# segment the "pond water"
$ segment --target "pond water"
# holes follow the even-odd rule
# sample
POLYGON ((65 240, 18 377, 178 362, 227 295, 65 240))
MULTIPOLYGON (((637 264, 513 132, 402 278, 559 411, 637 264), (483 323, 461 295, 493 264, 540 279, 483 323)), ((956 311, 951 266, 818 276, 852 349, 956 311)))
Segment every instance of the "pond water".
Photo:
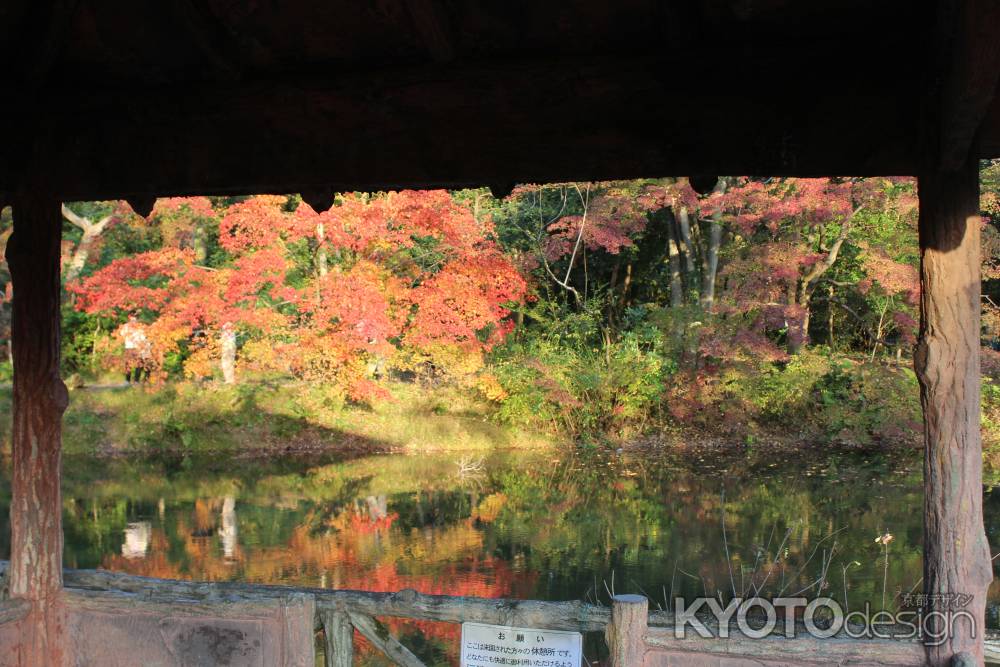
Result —
MULTIPOLYGON (((102 568, 156 577, 292 584, 387 591, 411 588, 428 593, 555 600, 584 599, 606 603, 611 592, 645 592, 654 606, 667 607, 670 597, 748 591, 752 581, 763 595, 818 595, 817 580, 825 581, 823 591, 857 609, 869 600, 875 608, 899 606, 901 595, 919 588, 921 573, 922 500, 919 462, 836 456, 751 464, 741 457, 602 452, 555 453, 510 450, 483 454, 382 455, 344 460, 287 458, 266 463, 225 460, 151 462, 66 459, 64 466, 65 560, 69 568, 102 568), (888 551, 874 539, 891 533, 888 551)), ((393 623, 391 627, 434 664, 452 662, 458 631, 453 626, 393 623)), ((986 493, 987 530, 993 544, 1000 545, 1000 494, 986 493)), ((1000 625, 994 608, 989 623, 1000 625)))

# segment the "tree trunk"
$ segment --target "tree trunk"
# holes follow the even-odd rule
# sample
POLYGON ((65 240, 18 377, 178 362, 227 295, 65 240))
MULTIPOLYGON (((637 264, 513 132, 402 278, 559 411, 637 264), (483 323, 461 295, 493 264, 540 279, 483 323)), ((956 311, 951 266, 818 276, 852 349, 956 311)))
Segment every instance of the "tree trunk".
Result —
POLYGON ((60 377, 60 259, 61 221, 59 204, 54 198, 33 194, 20 197, 14 204, 14 233, 5 251, 13 283, 12 331, 13 377, 12 477, 10 595, 30 601, 33 608, 23 627, 26 664, 59 665, 63 660, 64 614, 62 600, 62 562, 63 544, 60 478, 61 456, 61 418, 69 400, 66 388, 60 377))
POLYGON ((318 245, 317 249, 316 260, 318 274, 322 277, 327 275, 328 271, 328 263, 327 250, 325 242, 325 225, 322 223, 317 223, 315 231, 318 245))
MULTIPOLYGON (((705 251, 700 298, 701 307, 710 312, 714 305, 715 284, 718 266, 718 255, 721 243, 722 234, 721 209, 713 214, 710 222, 709 243, 705 251)), ((726 188, 726 182, 725 178, 719 178, 714 189, 715 193, 724 193, 726 188)))
POLYGON ((690 281, 694 281, 694 261, 695 255, 691 232, 690 218, 688 210, 686 206, 679 206, 676 217, 681 239, 684 245, 684 255, 686 279, 690 281))
POLYGON ((678 239, 678 230, 675 222, 672 218, 667 226, 668 248, 668 252, 670 275, 670 303, 672 308, 680 307, 683 303, 684 294, 681 276, 680 253, 678 239))
POLYGON ((200 220, 195 225, 192 237, 192 248, 195 254, 195 262, 200 265, 206 264, 208 258, 207 241, 207 235, 206 224, 200 220))
POLYGON ((955 653, 968 653, 982 665, 986 591, 993 575, 983 523, 980 426, 980 230, 977 161, 972 158, 956 173, 929 172, 920 177, 921 326, 914 362, 920 385, 924 419, 925 464, 924 469, 924 591, 930 595, 974 595, 972 602, 962 609, 973 616, 973 625, 964 617, 955 621, 949 637, 938 647, 927 646, 928 665, 947 666, 955 653))
POLYGON ((811 317, 810 302, 810 297, 807 295, 800 304, 803 309, 802 316, 798 323, 790 324, 789 329, 789 349, 791 354, 798 354, 809 338, 808 336, 811 317))
POLYGON ((112 216, 107 216, 97 222, 93 222, 75 213, 63 204, 61 210, 62 216, 74 225, 81 229, 82 233, 81 239, 74 250, 65 272, 67 282, 77 279, 85 266, 94 243, 102 234, 111 220, 112 216))
POLYGON ((225 384, 235 384, 235 378, 236 335, 235 329, 228 323, 224 325, 220 334, 220 354, 221 358, 220 362, 225 384))
POLYGON ((627 262, 625 276, 623 282, 621 296, 621 301, 622 307, 628 307, 629 303, 629 295, 632 279, 632 264, 627 262))
POLYGON ((835 290, 832 284, 828 288, 828 299, 827 303, 828 317, 828 345, 831 350, 833 350, 835 343, 834 329, 835 321, 835 312, 833 307, 834 301, 834 294, 835 290))
POLYGON ((89 257, 90 251, 94 242, 99 235, 88 229, 83 234, 80 241, 74 250, 66 271, 66 277, 67 281, 72 281, 79 277, 89 257))
POLYGON ((789 351, 795 355, 808 340, 810 318, 811 296, 817 285, 817 281, 836 263, 840 251, 848 236, 852 226, 854 217, 861 209, 860 207, 841 222, 840 230, 837 236, 826 252, 826 256, 820 261, 816 262, 808 272, 800 277, 797 282, 788 286, 788 305, 798 305, 803 312, 800 324, 789 324, 788 335, 788 341, 789 351))
POLYGON ((710 226, 709 244, 706 253, 706 259, 702 277, 702 286, 700 302, 703 309, 711 311, 714 305, 715 286, 718 264, 718 253, 721 241, 722 224, 713 216, 710 226))

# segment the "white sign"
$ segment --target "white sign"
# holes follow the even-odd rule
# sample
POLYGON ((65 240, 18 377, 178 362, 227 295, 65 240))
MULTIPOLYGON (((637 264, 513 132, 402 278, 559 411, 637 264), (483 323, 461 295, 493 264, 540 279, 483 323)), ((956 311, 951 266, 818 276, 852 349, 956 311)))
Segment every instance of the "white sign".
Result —
POLYGON ((461 667, 580 667, 582 658, 582 633, 469 623, 462 623, 461 667))

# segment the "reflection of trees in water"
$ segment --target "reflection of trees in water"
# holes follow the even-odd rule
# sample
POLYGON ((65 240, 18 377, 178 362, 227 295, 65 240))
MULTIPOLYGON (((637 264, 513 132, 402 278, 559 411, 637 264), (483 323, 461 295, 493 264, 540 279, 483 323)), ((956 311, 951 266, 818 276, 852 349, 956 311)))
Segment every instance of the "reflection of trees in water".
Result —
MULTIPOLYGON (((452 524, 403 527, 395 525, 397 517, 386 494, 361 497, 336 509, 305 507, 287 533, 281 530, 272 543, 261 542, 266 522, 279 521, 289 513, 240 501, 240 523, 237 519, 235 498, 201 499, 192 504, 165 507, 164 518, 153 526, 145 521, 152 547, 144 549, 142 559, 107 553, 100 565, 107 569, 152 577, 207 580, 239 580, 263 583, 277 582, 335 588, 394 591, 410 588, 426 593, 488 597, 527 597, 534 591, 535 574, 519 571, 503 559, 484 554, 483 534, 472 517, 452 524), (238 536, 248 542, 239 546, 238 536)), ((449 624, 383 619, 394 634, 414 636, 434 645, 424 648, 455 659, 460 629, 449 624)), ((359 640, 360 651, 368 651, 363 641, 359 640)))
POLYGON ((238 531, 235 507, 235 498, 231 495, 224 498, 221 514, 221 525, 219 533, 222 542, 224 558, 228 561, 232 561, 237 559, 238 540, 238 531))
POLYGON ((530 593, 531 576, 519 578, 528 584, 514 585, 516 577, 504 561, 484 554, 483 534, 472 518, 446 525, 395 527, 398 516, 386 495, 371 495, 342 506, 336 513, 308 506, 296 514, 295 523, 268 536, 270 522, 281 522, 287 513, 241 501, 240 519, 237 523, 236 500, 232 496, 216 499, 200 500, 191 505, 166 508, 164 519, 150 528, 151 539, 159 548, 147 548, 146 558, 128 562, 116 554, 105 554, 101 567, 150 576, 214 580, 236 578, 249 581, 298 583, 316 586, 323 577, 330 587, 391 591, 412 587, 427 593, 495 596, 530 593), (239 564, 237 574, 225 565, 228 560, 239 564), (318 526, 316 517, 325 517, 318 526))
POLYGON ((377 496, 367 496, 365 499, 365 504, 370 518, 375 521, 385 519, 389 514, 388 509, 387 498, 385 494, 377 496))
MULTIPOLYGON (((78 567, 101 567, 157 577, 285 583, 392 591, 410 587, 429 593, 559 599, 597 598, 606 603, 605 581, 619 592, 646 592, 657 606, 670 592, 687 597, 731 589, 727 545, 737 587, 754 572, 774 571, 769 582, 791 594, 814 579, 830 543, 820 541, 839 529, 828 592, 842 598, 841 564, 856 560, 864 565, 850 568, 848 579, 852 601, 881 599, 882 560, 874 538, 888 530, 896 536, 890 548, 888 591, 907 590, 920 577, 921 501, 918 475, 897 474, 890 465, 843 460, 779 462, 763 471, 741 458, 721 461, 695 455, 681 465, 626 454, 560 455, 503 452, 486 457, 478 484, 464 484, 455 474, 455 455, 373 457, 342 464, 295 468, 287 464, 277 473, 255 472, 256 477, 209 476, 190 471, 134 486, 133 494, 146 500, 67 498, 67 564, 78 567), (149 520, 151 531, 145 558, 126 559, 120 551, 122 532, 130 522, 149 520), (721 519, 724 506, 728 544, 723 543, 721 519), (166 496, 162 513, 157 499, 166 496)), ((428 627, 429 637, 451 638, 448 630, 428 627)))
POLYGON ((891 548, 887 590, 905 593, 921 576, 920 542, 922 530, 919 478, 885 463, 831 459, 778 462, 762 470, 741 457, 715 462, 708 457, 666 466, 641 456, 598 455, 505 473, 500 489, 507 500, 498 514, 492 528, 497 546, 523 558, 527 569, 550 574, 542 593, 552 598, 588 597, 607 603, 607 589, 614 580, 616 592, 643 592, 661 606, 672 591, 687 598, 746 590, 755 575, 755 585, 762 585, 768 572, 772 573, 762 593, 791 595, 815 582, 826 558, 830 576, 824 593, 843 598, 842 565, 857 560, 865 565, 851 569, 847 583, 853 609, 862 599, 880 603, 884 561, 873 538, 888 530, 900 539, 891 548), (725 514, 726 536, 721 525, 725 514))
POLYGON ((148 549, 151 536, 152 528, 150 523, 146 521, 128 523, 124 531, 124 541, 121 548, 121 553, 124 558, 129 559, 141 558, 145 557, 148 549))

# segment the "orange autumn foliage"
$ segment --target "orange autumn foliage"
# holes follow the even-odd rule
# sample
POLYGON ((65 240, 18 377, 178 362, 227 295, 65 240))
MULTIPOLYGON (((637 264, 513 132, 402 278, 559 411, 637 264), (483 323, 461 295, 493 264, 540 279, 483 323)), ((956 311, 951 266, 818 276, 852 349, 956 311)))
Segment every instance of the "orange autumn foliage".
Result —
POLYGON ((127 312, 140 312, 159 367, 168 354, 184 356, 184 373, 193 377, 211 377, 219 363, 221 330, 228 325, 237 329, 240 350, 237 367, 327 382, 354 400, 371 400, 387 396, 379 377, 391 366, 470 379, 482 367, 482 355, 511 331, 509 304, 523 300, 527 289, 523 276, 498 247, 490 220, 478 218, 444 191, 406 191, 372 195, 346 195, 328 211, 318 214, 303 202, 292 212, 288 196, 259 196, 217 209, 205 198, 159 200, 151 218, 166 229, 164 248, 117 260, 69 286, 78 310, 123 318, 127 312), (199 263, 191 246, 194 232, 183 225, 205 225, 207 221, 218 225, 218 243, 225 258, 211 267, 199 263), (302 248, 323 261, 304 267, 302 248))

